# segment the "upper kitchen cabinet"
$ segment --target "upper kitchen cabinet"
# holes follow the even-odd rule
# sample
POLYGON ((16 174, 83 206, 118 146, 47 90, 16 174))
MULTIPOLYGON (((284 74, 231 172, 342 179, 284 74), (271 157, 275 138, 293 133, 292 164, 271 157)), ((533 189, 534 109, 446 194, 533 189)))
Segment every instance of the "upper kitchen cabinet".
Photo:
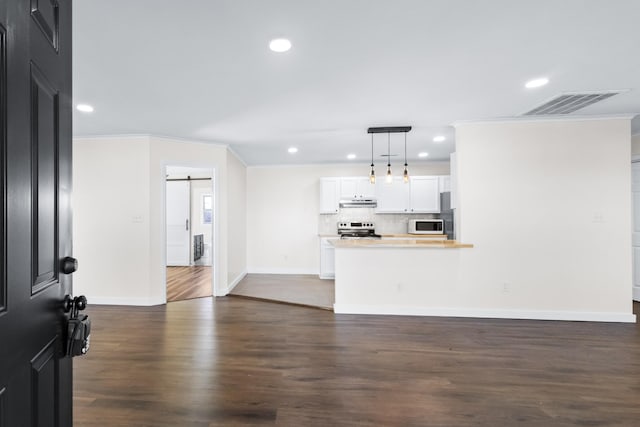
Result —
POLYGON ((410 182, 405 184, 402 177, 394 177, 392 183, 387 183, 384 178, 377 180, 376 187, 376 193, 378 204, 376 211, 378 213, 436 213, 440 212, 440 199, 439 178, 436 176, 418 176, 410 177, 410 182))
POLYGON ((340 196, 340 178, 320 178, 320 214, 333 214, 338 213, 340 196))
POLYGON ((368 177, 345 177, 340 179, 340 199, 366 199, 375 197, 375 185, 371 184, 368 177))
POLYGON ((409 212, 410 206, 409 200, 410 196, 409 183, 404 183, 403 178, 401 177, 393 177, 393 181, 391 183, 387 183, 384 177, 379 177, 376 181, 375 188, 377 203, 376 213, 404 213, 409 212))
POLYGON ((439 177, 435 176, 418 176, 416 177, 410 177, 410 212, 415 213, 436 213, 440 212, 440 198, 439 177))
POLYGON ((439 177, 439 189, 440 193, 445 192, 450 192, 451 190, 451 176, 449 175, 442 175, 440 176, 439 177))

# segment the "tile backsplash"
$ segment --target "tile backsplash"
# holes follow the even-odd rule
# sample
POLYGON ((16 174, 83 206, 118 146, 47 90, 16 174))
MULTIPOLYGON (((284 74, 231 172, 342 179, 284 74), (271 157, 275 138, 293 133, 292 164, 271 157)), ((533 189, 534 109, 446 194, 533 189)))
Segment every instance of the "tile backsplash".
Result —
POLYGON ((318 234, 337 234, 337 223, 344 221, 371 221, 375 223, 375 231, 379 234, 403 234, 407 232, 407 224, 409 219, 434 218, 439 218, 438 214, 376 214, 375 208, 343 208, 336 214, 325 214, 319 215, 318 234))

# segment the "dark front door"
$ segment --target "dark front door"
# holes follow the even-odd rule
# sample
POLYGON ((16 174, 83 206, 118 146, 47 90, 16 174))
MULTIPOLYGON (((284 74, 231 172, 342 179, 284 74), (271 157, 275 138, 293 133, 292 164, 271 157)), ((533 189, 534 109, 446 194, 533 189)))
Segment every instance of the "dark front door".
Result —
POLYGON ((71 0, 0 0, 0 137, 1 161, 0 190, 2 194, 0 264, 0 427, 45 426, 72 426, 72 360, 64 357, 66 318, 63 308, 64 296, 71 293, 71 277, 61 272, 61 259, 72 255, 70 202, 71 184, 71 0))

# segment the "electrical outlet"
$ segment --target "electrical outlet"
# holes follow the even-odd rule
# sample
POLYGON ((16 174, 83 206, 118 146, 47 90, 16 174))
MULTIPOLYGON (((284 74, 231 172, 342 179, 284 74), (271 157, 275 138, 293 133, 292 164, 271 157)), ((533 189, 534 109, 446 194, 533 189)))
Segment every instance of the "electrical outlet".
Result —
POLYGON ((510 291, 510 283, 506 282, 503 282, 502 287, 502 293, 509 293, 510 291))

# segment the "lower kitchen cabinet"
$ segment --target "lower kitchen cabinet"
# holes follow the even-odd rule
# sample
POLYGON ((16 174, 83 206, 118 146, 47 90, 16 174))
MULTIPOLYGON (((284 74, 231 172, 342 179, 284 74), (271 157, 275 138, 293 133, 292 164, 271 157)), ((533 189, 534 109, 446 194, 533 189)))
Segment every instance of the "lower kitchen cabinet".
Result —
POLYGON ((335 249, 333 245, 329 242, 329 238, 320 238, 320 270, 319 279, 334 279, 335 275, 335 249))

